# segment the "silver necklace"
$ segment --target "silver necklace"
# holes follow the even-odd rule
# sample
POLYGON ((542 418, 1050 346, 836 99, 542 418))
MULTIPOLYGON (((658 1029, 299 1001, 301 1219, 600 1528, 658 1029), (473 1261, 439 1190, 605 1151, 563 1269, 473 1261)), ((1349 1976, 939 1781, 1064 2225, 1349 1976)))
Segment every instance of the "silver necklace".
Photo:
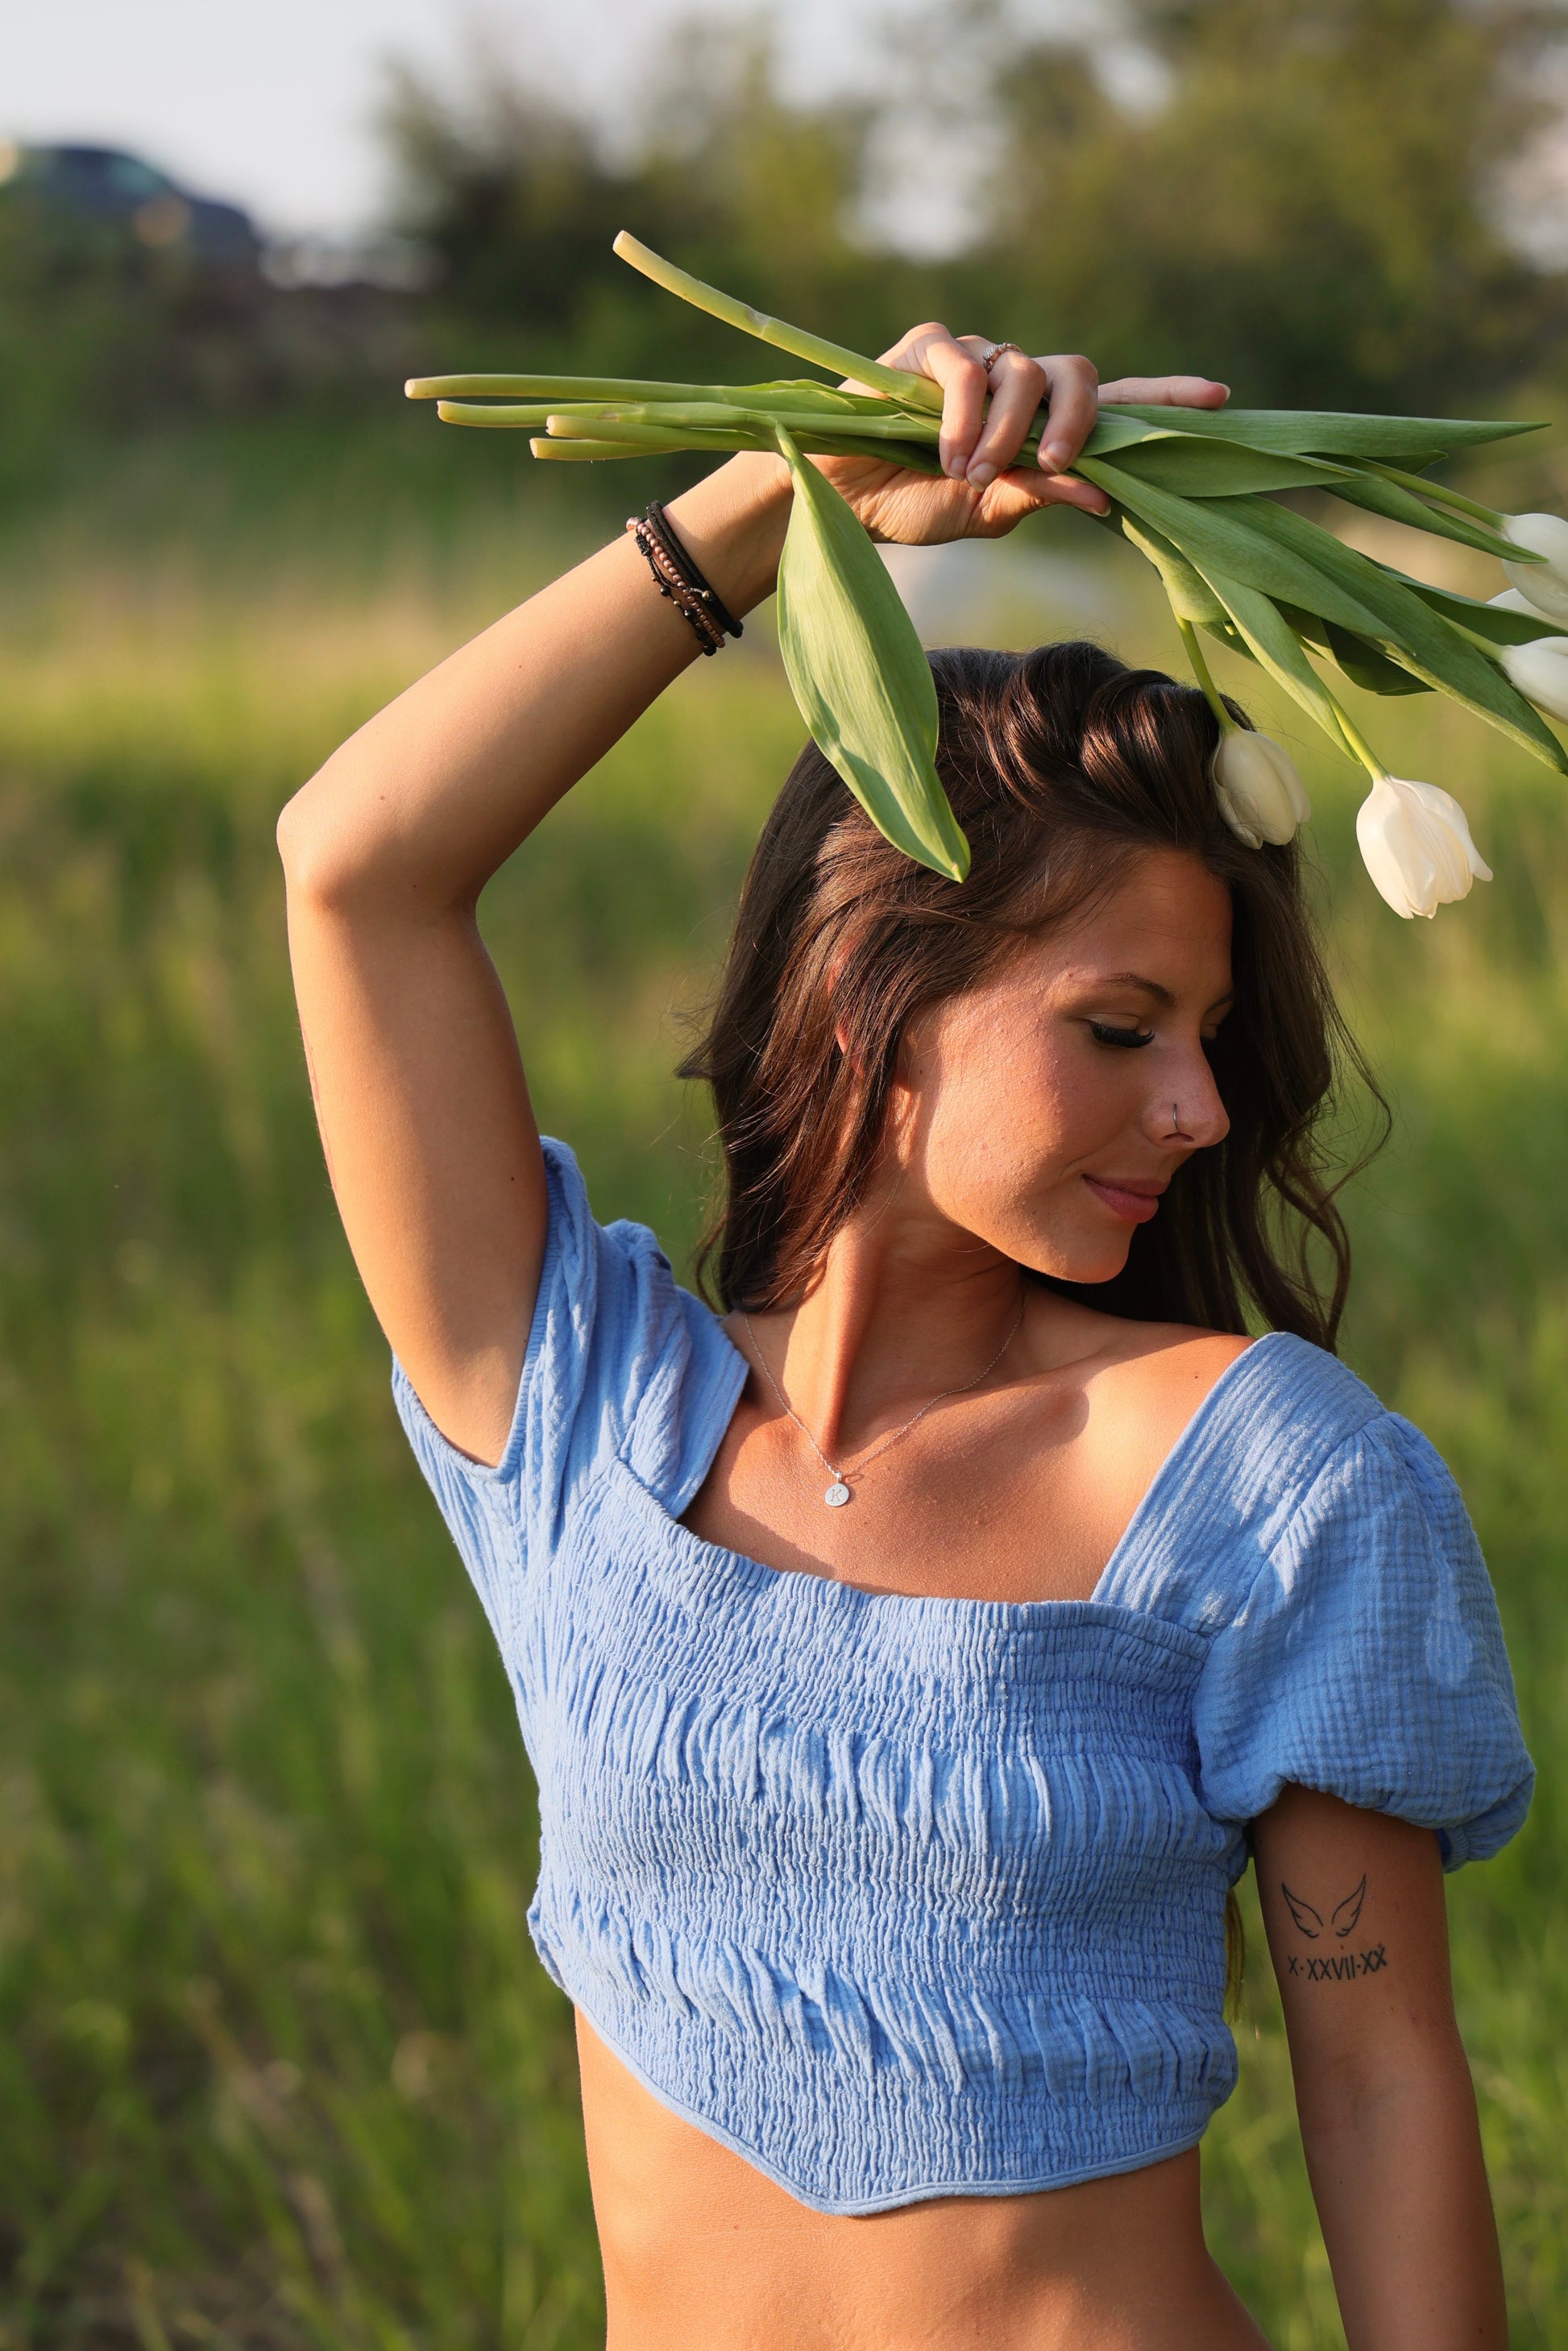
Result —
POLYGON ((984 1368, 968 1382, 938 1393, 900 1426, 856 1460, 837 1468, 821 1450, 810 1428, 789 1404, 765 1357, 748 1314, 743 1310, 741 1316, 760 1367, 781 1409, 805 1437, 831 1480, 822 1498, 827 1507, 840 1510, 852 1500, 851 1476, 858 1479, 875 1458, 904 1438, 938 1403, 969 1392, 979 1385, 1000 1361, 1022 1323, 1028 1294, 1026 1289, 1020 1297, 1018 1311, 1000 1346, 984 1368))

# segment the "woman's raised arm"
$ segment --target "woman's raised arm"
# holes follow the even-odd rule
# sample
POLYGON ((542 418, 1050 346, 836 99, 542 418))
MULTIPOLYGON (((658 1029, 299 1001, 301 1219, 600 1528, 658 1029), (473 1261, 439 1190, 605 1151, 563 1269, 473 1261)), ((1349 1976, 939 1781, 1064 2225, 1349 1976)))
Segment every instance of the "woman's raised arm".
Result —
MULTIPOLYGON (((287 883, 290 950, 311 1083, 331 1181, 353 1254, 381 1324, 426 1408, 451 1441, 484 1461, 498 1458, 509 1426, 544 1245, 546 1202, 538 1141, 508 1008, 476 923, 481 888, 549 810, 697 654, 695 636, 674 605, 658 595, 636 546, 623 538, 555 582, 441 664, 352 736, 284 810, 277 832, 287 883)), ((734 460, 670 507, 680 538, 726 603, 742 612, 770 592, 788 517, 788 486, 774 459, 734 460)))

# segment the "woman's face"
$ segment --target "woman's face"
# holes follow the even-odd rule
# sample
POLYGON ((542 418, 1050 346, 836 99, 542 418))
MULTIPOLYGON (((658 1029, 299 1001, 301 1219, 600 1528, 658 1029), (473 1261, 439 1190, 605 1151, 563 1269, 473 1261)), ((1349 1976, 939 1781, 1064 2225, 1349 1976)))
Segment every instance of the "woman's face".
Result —
POLYGON ((1193 857, 1159 849, 1139 858, 1112 893, 1074 923, 1026 944, 981 985, 916 1017, 905 1037, 892 1124, 897 1205, 972 1236, 1037 1271, 1087 1283, 1109 1280, 1123 1269, 1134 1228, 1153 1217, 1170 1177, 1196 1152, 1221 1141, 1229 1126, 1205 1052, 1230 1005, 1231 909, 1228 890, 1193 857))

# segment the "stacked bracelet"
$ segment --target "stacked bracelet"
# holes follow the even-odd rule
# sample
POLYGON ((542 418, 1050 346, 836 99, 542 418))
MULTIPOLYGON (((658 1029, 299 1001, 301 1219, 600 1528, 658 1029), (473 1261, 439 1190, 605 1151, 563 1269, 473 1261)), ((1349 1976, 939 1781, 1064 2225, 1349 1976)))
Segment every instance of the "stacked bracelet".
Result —
POLYGON ((711 655, 722 646, 726 634, 738 639, 744 632, 691 559, 667 522, 664 507, 656 501, 650 504, 642 517, 629 517, 625 527, 646 560, 661 595, 672 601, 691 627, 704 655, 711 655))

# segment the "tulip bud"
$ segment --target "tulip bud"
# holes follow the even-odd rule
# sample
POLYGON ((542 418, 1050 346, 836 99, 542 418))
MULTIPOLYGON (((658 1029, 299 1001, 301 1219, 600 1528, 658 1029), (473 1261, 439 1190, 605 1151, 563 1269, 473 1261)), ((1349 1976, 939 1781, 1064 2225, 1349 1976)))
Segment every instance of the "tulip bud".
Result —
POLYGON ((1289 843, 1300 824, 1311 817, 1310 802, 1294 762, 1281 747, 1259 732, 1229 726, 1222 734, 1213 758, 1211 773, 1223 819, 1248 847, 1289 843))
POLYGON ((1513 588, 1521 593, 1533 611, 1553 619, 1568 620, 1568 520, 1542 512, 1502 517, 1502 535, 1512 543, 1546 559, 1536 563, 1503 562, 1503 569, 1513 588))
POLYGON ((1522 645, 1500 647, 1497 654, 1509 679, 1527 700, 1557 719, 1568 721, 1568 636, 1550 636, 1522 645))
POLYGON ((1370 878, 1390 906, 1403 917, 1433 916, 1438 904, 1457 901, 1468 895, 1475 878, 1491 880, 1491 872, 1474 846, 1464 812, 1451 795, 1430 784, 1382 776, 1358 810, 1356 825, 1359 844, 1370 878))

